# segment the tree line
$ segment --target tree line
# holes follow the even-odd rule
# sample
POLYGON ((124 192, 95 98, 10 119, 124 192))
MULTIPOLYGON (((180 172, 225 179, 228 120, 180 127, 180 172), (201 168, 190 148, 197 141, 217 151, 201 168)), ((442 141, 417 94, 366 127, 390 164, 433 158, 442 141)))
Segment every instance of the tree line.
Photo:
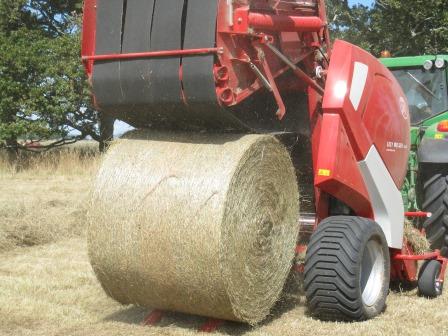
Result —
MULTIPOLYGON (((28 139, 35 141, 50 140, 42 149, 52 148, 90 137, 100 142, 102 139, 98 125, 99 113, 93 108, 89 88, 80 59, 80 42, 82 7, 82 0, 1 0, 0 8, 0 145, 14 152, 26 148, 19 139, 28 139), (78 132, 74 135, 73 130, 78 132)), ((386 49, 396 56, 442 53, 448 52, 448 0, 377 0, 371 8, 360 5, 350 6, 347 0, 328 0, 327 5, 328 18, 333 38, 341 38, 360 46, 377 56, 386 49)))

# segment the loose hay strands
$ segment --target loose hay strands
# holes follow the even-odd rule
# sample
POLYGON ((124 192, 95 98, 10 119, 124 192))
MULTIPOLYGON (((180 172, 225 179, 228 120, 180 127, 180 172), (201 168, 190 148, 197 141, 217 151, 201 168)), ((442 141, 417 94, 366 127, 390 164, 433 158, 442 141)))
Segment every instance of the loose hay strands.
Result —
POLYGON ((412 222, 407 220, 405 222, 404 230, 404 234, 406 239, 412 247, 413 250, 415 254, 423 254, 429 251, 430 251, 430 245, 428 241, 424 235, 416 228, 414 226, 412 222))
POLYGON ((212 135, 152 134, 137 132, 118 142, 110 149, 98 174, 93 194, 88 243, 91 263, 102 286, 109 295, 120 302, 256 324, 265 318, 279 297, 291 266, 298 232, 298 191, 294 169, 287 151, 274 137, 265 135, 212 135))

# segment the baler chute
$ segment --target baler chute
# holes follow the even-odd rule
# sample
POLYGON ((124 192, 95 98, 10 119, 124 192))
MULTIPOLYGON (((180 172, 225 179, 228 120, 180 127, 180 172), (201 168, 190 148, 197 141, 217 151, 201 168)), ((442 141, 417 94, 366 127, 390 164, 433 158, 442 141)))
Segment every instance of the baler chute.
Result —
MULTIPOLYGON (((410 144, 409 133, 409 113, 404 94, 392 74, 368 53, 346 42, 338 41, 330 46, 324 0, 297 1, 225 0, 86 0, 85 5, 83 44, 83 60, 91 82, 96 105, 101 112, 157 134, 145 139, 156 142, 149 149, 156 148, 169 132, 182 133, 172 141, 183 147, 183 142, 197 144, 197 151, 210 152, 203 144, 222 144, 221 138, 228 133, 237 135, 232 141, 243 141, 245 134, 268 134, 289 145, 295 167, 311 166, 309 180, 314 180, 309 197, 314 203, 312 207, 317 230, 311 238, 305 269, 305 281, 309 305, 315 315, 325 319, 361 320, 376 316, 383 310, 389 285, 390 251, 401 250, 403 243, 404 208, 399 190, 405 177, 410 144), (311 154, 306 160, 298 151, 298 139, 303 142, 311 154), (197 133, 208 135, 197 143, 197 133)), ((204 176, 227 161, 215 156, 201 155, 202 160, 212 160, 212 166, 204 176)), ((176 310, 176 302, 157 298, 158 308, 176 310)), ((167 171, 173 158, 159 150, 158 166, 166 155, 167 171)), ((263 218, 268 232, 279 223, 263 218)), ((236 174, 231 183, 243 182, 246 177, 236 174)), ((230 318, 254 323, 258 321, 236 316, 230 318)), ((173 189, 173 204, 179 201, 178 191, 173 189)), ((226 314, 206 312, 208 316, 220 318, 226 314)), ((124 284, 117 279, 121 293, 127 292, 124 284)), ((150 191, 149 196, 158 188, 163 178, 150 191)), ((263 239, 259 253, 266 252, 263 239)), ((132 190, 138 186, 133 182, 127 182, 132 190)), ((110 246, 111 241, 102 241, 102 246, 110 246)), ((99 274, 100 281, 111 274, 99 274)), ((293 204, 285 202, 287 212, 293 204)), ((139 280, 142 285, 151 277, 139 280)), ((298 221, 310 223, 301 216, 298 221)), ((199 175, 188 172, 203 182, 199 175)), ((278 174, 273 166, 272 175, 278 174)), ((194 298, 194 290, 188 298, 194 298)))

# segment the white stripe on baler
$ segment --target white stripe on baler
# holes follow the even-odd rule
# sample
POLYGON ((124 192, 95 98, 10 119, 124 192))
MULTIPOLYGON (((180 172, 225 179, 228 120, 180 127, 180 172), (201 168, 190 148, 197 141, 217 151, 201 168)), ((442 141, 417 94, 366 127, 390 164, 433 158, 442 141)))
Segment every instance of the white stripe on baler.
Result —
POLYGON ((389 247, 399 249, 401 249, 403 244, 404 220, 404 207, 402 197, 381 157, 376 148, 372 146, 367 155, 364 161, 359 162, 360 169, 364 179, 372 205, 374 214, 375 221, 381 226, 386 237, 389 247))
POLYGON ((350 93, 350 100, 355 110, 358 110, 359 105, 365 88, 369 69, 367 65, 359 62, 354 62, 354 69, 351 86, 350 93))

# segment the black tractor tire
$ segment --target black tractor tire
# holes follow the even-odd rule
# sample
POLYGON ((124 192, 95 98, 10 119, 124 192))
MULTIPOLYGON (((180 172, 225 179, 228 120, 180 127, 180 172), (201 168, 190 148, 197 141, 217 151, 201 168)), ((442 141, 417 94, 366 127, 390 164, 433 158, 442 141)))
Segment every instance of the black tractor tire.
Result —
POLYGON ((448 176, 441 174, 435 174, 424 182, 423 188, 424 190, 424 198, 422 206, 423 210, 424 211, 433 213, 431 217, 425 220, 423 224, 424 230, 425 228, 427 238, 431 245, 431 249, 440 249, 443 256, 448 256, 448 176))
POLYGON ((304 284, 309 312, 314 316, 322 320, 337 321, 361 321, 375 317, 385 310, 390 281, 390 259, 389 250, 386 239, 382 230, 376 222, 364 218, 348 216, 337 216, 328 218, 321 222, 310 240, 305 261, 304 284))
POLYGON ((422 266, 419 272, 418 281, 418 295, 429 298, 435 298, 441 295, 443 290, 442 283, 439 282, 438 279, 441 269, 441 263, 435 260, 427 260, 422 266))

